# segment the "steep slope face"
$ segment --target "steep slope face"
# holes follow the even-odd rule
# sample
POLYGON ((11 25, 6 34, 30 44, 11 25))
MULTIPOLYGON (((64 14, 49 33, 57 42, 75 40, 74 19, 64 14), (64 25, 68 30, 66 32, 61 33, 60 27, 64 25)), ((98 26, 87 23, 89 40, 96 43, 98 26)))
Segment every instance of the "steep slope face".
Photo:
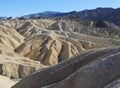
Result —
MULTIPOLYGON (((56 64, 60 61, 64 60, 76 54, 81 51, 85 50, 82 46, 82 44, 73 39, 70 39, 66 37, 67 35, 66 33, 66 36, 63 36, 59 35, 53 31, 43 31, 43 33, 36 35, 33 37, 29 39, 24 43, 14 50, 18 53, 21 53, 19 54, 26 56, 24 57, 28 57, 32 59, 40 61, 43 64, 48 65, 52 65, 56 64)), ((92 43, 91 42, 91 46, 90 46, 87 47, 92 48, 92 43)), ((88 46, 89 44, 87 41, 86 44, 88 43, 88 46)), ((93 46, 95 46, 94 43, 93 46)))
POLYGON ((58 65, 45 69, 39 72, 37 72, 26 78, 25 78, 12 87, 13 88, 104 88, 107 84, 108 86, 109 82, 113 80, 120 75, 120 54, 120 47, 115 47, 111 48, 106 48, 96 49, 88 51, 83 52, 75 56, 70 59, 58 64, 58 65))
MULTIPOLYGON (((115 10, 112 8, 95 8, 97 9, 88 10, 84 10, 78 13, 82 16, 82 17, 94 20, 99 21, 105 21, 106 20, 108 15, 112 14, 115 10)), ((110 19, 109 18, 109 20, 110 20, 110 19)))
POLYGON ((15 48, 20 45, 20 44, 24 42, 24 37, 22 36, 18 33, 17 32, 17 31, 10 26, 11 25, 1 23, 0 26, 0 54, 13 55, 13 56, 17 54, 14 53, 14 48, 15 48))
POLYGON ((110 83, 105 87, 103 88, 120 88, 120 80, 118 76, 117 78, 110 83))
POLYGON ((27 58, 23 57, 9 57, 11 56, 1 55, 0 53, 0 75, 6 76, 13 79, 22 78, 23 78, 40 69, 44 68, 44 66, 39 63, 39 62, 31 60, 27 58))
POLYGON ((38 32, 28 39, 25 42, 15 49, 15 52, 31 59, 39 61, 43 64, 46 65, 54 65, 59 63, 57 62, 60 62, 69 58, 73 56, 82 51, 84 51, 90 49, 104 47, 111 46, 115 46, 120 45, 120 42, 116 40, 109 39, 105 39, 89 36, 87 36, 77 33, 62 32, 58 31, 49 31, 45 30, 45 31, 38 32))
POLYGON ((117 14, 120 14, 120 8, 116 9, 110 8, 96 8, 98 9, 89 10, 85 10, 77 13, 81 16, 81 17, 92 20, 97 21, 107 21, 112 22, 117 25, 120 26, 120 20, 119 22, 120 16, 117 14))
MULTIPOLYGON (((24 21, 22 26, 17 28, 16 30, 22 35, 27 38, 29 38, 33 33, 33 36, 35 32, 36 33, 41 30, 45 30, 49 28, 49 27, 55 23, 55 21, 53 20, 45 19, 47 20, 42 19, 44 20, 29 20, 25 22, 24 21)), ((19 22, 18 21, 18 23, 19 23, 19 22)))

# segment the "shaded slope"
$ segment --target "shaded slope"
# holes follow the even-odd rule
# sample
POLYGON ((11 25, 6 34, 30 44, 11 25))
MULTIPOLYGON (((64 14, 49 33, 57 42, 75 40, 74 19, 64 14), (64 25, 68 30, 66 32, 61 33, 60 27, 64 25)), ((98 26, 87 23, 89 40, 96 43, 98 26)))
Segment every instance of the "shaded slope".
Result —
POLYGON ((4 55, 1 55, 0 53, 0 75, 6 76, 13 79, 23 78, 40 69, 44 68, 44 66, 39 63, 39 62, 31 60, 27 58, 23 57, 12 57, 4 55))
POLYGON ((120 88, 120 79, 119 78, 120 76, 119 76, 117 77, 115 77, 117 78, 113 80, 104 88, 120 88))
POLYGON ((86 10, 82 11, 78 13, 81 17, 92 20, 97 21, 107 21, 112 22, 117 25, 120 26, 120 21, 119 20, 120 16, 117 14, 120 14, 120 8, 115 9, 111 8, 96 8, 98 9, 86 10))
POLYGON ((120 75, 120 69, 119 71, 120 65, 120 58, 119 60, 120 54, 120 49, 119 47, 116 47, 112 48, 105 48, 97 50, 93 50, 84 52, 73 57, 71 59, 58 64, 59 65, 54 66, 39 72, 37 72, 26 78, 22 80, 14 86, 12 88, 49 88, 102 88, 106 86, 109 82, 110 81, 120 75))
POLYGON ((15 54, 14 52, 14 48, 18 47, 20 44, 24 42, 24 37, 22 36, 14 29, 8 24, 7 23, 5 24, 6 23, 1 23, 0 26, 0 54, 8 55, 13 56, 17 56, 16 52, 15 54))

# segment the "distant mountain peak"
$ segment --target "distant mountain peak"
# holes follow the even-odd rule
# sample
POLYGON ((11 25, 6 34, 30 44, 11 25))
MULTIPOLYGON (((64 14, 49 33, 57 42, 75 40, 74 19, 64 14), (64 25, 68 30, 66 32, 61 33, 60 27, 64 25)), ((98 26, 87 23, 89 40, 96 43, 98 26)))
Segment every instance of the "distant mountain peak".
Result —
POLYGON ((60 13, 62 12, 52 11, 44 11, 46 12, 42 12, 42 15, 44 13, 45 14, 49 14, 50 13, 55 14, 60 13))
POLYGON ((32 14, 24 16, 22 17, 27 17, 31 19, 32 18, 33 19, 39 17, 56 18, 57 17, 66 17, 73 16, 74 17, 75 16, 91 20, 96 21, 105 21, 112 22, 117 25, 120 26, 120 19, 119 21, 120 17, 120 8, 113 8, 109 7, 105 8, 101 7, 97 7, 99 8, 89 10, 87 9, 82 11, 76 12, 78 11, 64 12, 50 11, 41 12, 41 13, 32 14))

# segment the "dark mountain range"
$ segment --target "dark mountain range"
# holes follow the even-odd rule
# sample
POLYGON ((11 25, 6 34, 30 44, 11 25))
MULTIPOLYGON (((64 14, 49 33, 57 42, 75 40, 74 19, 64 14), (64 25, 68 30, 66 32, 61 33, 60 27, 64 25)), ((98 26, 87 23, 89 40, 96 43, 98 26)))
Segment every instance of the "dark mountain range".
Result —
POLYGON ((0 17, 0 19, 6 19, 8 17, 0 17))
POLYGON ((95 21, 106 21, 111 22, 119 26, 120 26, 120 8, 115 9, 111 8, 99 8, 95 9, 89 10, 78 11, 80 12, 75 11, 69 12, 64 13, 58 12, 47 11, 42 13, 33 14, 22 16, 23 18, 27 18, 31 19, 32 17, 32 19, 40 17, 54 18, 61 17, 62 17, 77 16, 78 18, 78 16, 83 18, 95 21))
POLYGON ((55 16, 62 13, 59 12, 47 11, 45 12, 39 13, 26 15, 21 17, 25 17, 32 18, 34 19, 34 18, 42 16, 43 17, 57 17, 55 16))
POLYGON ((64 13, 60 12, 46 11, 46 12, 39 13, 26 15, 22 16, 24 18, 29 18, 33 19, 37 17, 43 17, 50 18, 61 17, 65 16, 74 15, 78 13, 76 11, 68 12, 64 13))
POLYGON ((85 10, 77 13, 81 16, 81 17, 92 20, 97 21, 104 21, 113 22, 115 24, 120 26, 120 8, 115 9, 111 8, 96 8, 98 9, 90 10, 85 10))

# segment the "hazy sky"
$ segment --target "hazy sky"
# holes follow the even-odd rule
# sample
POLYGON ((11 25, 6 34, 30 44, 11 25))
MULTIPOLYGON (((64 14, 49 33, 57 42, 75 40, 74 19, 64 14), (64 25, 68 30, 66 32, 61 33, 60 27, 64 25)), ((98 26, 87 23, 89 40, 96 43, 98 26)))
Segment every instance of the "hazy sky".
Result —
POLYGON ((20 16, 33 13, 37 13, 47 11, 54 11, 67 12, 75 10, 79 11, 85 9, 93 9, 99 7, 111 7, 116 8, 120 7, 120 0, 0 0, 0 16, 20 16))

